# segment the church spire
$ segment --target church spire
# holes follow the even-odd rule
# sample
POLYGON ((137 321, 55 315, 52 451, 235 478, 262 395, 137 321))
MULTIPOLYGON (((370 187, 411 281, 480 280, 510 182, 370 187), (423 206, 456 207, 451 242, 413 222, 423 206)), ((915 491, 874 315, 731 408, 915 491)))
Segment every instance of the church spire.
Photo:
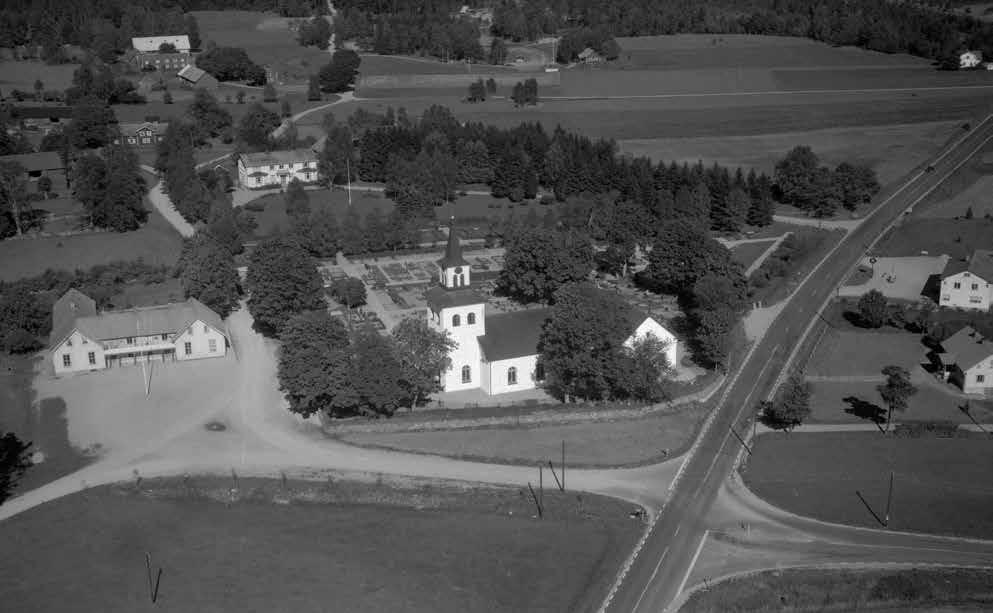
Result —
POLYGON ((444 257, 438 263, 442 269, 452 268, 460 266, 469 266, 468 262, 463 257, 461 247, 457 232, 455 226, 455 219, 453 215, 451 219, 447 245, 444 257))

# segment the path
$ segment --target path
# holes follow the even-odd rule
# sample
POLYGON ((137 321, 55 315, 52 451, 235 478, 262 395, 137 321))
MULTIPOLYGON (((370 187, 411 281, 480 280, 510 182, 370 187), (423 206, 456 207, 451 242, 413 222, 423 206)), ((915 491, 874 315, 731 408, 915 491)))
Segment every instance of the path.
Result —
MULTIPOLYGON (((156 209, 177 231, 183 238, 190 238, 196 233, 196 229, 180 214, 164 190, 164 183, 161 179, 149 190, 148 195, 149 200, 156 209)), ((201 168, 228 158, 230 154, 226 154, 197 164, 196 168, 201 168)), ((142 164, 140 168, 154 176, 158 176, 158 172, 154 167, 142 164)))
POLYGON ((780 215, 774 215, 773 220, 777 222, 786 223, 794 225, 809 226, 826 229, 837 229, 852 230, 858 227, 862 223, 863 219, 844 220, 827 220, 815 218, 780 215))
POLYGON ((746 278, 756 271, 765 261, 769 257, 776 251, 782 243, 792 232, 786 232, 775 240, 762 254, 745 269, 744 274, 746 278))
POLYGON ((349 91, 338 94, 338 99, 332 102, 310 108, 295 114, 285 120, 271 132, 270 136, 275 139, 280 137, 290 126, 303 118, 316 112, 325 110, 339 104, 355 101, 354 92, 349 91))

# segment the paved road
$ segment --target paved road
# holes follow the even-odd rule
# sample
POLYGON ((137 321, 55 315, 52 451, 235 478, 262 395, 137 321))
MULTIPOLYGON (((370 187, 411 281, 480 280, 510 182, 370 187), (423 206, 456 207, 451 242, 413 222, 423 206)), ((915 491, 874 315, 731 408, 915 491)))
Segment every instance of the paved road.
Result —
POLYGON ((762 340, 755 344, 719 402, 710 425, 702 434, 681 472, 670 497, 641 550, 610 602, 607 610, 622 612, 658 612, 666 609, 684 586, 699 550, 706 528, 703 522, 721 487, 733 469, 740 447, 729 428, 745 426, 756 403, 767 396, 777 383, 784 365, 795 354, 803 339, 818 320, 817 315, 854 265, 899 218, 993 138, 993 120, 991 116, 958 141, 945 148, 933 162, 934 171, 919 171, 902 185, 881 195, 881 203, 859 226, 851 231, 808 277, 795 294, 791 302, 762 340))

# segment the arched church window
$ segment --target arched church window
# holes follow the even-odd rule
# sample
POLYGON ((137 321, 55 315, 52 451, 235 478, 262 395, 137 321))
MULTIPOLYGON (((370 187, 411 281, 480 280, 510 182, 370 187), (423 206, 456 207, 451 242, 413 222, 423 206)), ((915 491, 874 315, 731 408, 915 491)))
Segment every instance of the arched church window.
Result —
POLYGON ((471 383, 471 369, 469 365, 464 365, 461 372, 462 376, 462 383, 471 383))
POLYGON ((517 385, 517 371, 516 367, 509 367, 507 373, 507 385, 517 385))
POLYGON ((473 325, 477 322, 476 321, 475 313, 469 313, 467 316, 467 325, 473 325))
POLYGON ((452 316, 452 326, 455 327, 459 327, 461 322, 460 317, 460 315, 456 314, 452 316))

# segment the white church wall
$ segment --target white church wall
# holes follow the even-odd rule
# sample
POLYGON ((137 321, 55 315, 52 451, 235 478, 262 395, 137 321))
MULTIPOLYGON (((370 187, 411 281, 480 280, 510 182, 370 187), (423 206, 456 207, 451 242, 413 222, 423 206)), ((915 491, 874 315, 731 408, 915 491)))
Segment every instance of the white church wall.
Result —
POLYGON ((450 355, 453 364, 443 377, 444 390, 453 391, 479 388, 481 383, 481 354, 477 337, 484 334, 485 328, 483 314, 484 304, 476 304, 442 309, 440 315, 442 325, 449 333, 457 345, 450 355), (469 381, 464 381, 462 369, 468 365, 469 381), (468 324, 470 313, 474 316, 475 323, 468 324), (456 315, 459 326, 454 325, 456 315))
POLYGON ((627 347, 632 347, 635 341, 643 339, 646 335, 650 334, 662 341, 667 343, 667 347, 665 353, 670 365, 674 366, 678 364, 678 340, 673 334, 652 318, 648 317, 637 327, 635 331, 623 344, 627 347))
POLYGON ((537 386, 534 377, 538 355, 523 356, 491 362, 487 362, 483 364, 484 369, 488 370, 489 388, 486 392, 491 395, 533 389, 537 386), (508 372, 510 368, 516 368, 516 384, 511 384, 508 380, 508 372))

